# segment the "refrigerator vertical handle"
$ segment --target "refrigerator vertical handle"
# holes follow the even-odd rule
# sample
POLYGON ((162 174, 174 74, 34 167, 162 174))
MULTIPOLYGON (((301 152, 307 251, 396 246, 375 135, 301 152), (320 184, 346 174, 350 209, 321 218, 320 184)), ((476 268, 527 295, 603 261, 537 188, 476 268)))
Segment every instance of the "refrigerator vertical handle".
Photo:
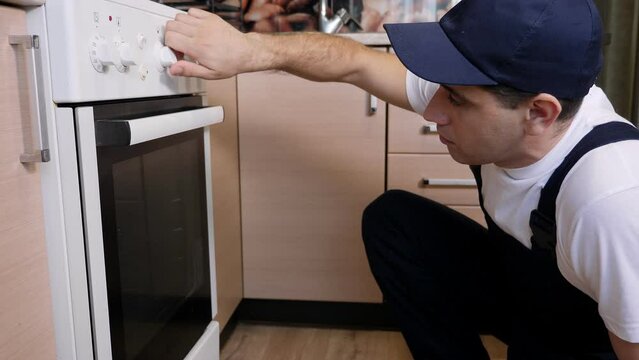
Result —
POLYGON ((34 130, 35 149, 22 153, 19 160, 23 163, 46 162, 50 161, 46 115, 46 105, 44 101, 44 91, 39 39, 39 35, 9 35, 9 45, 23 45, 30 53, 29 59, 31 71, 29 75, 30 111, 33 132, 34 130))

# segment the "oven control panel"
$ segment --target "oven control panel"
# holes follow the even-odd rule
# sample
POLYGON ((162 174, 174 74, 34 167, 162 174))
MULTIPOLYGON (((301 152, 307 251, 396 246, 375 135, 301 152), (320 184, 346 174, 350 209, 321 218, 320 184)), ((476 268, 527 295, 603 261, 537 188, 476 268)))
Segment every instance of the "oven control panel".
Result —
POLYGON ((101 35, 95 34, 89 39, 89 55, 93 66, 96 71, 101 72, 106 71, 108 66, 114 66, 120 72, 128 72, 131 66, 137 65, 137 57, 130 45, 130 43, 117 34, 110 42, 101 35))
MULTIPOLYGON (((160 72, 164 72, 173 64, 177 62, 177 58, 173 50, 163 44, 163 38, 159 37, 154 41, 152 46, 147 45, 146 36, 142 33, 137 34, 137 49, 133 48, 130 42, 126 40, 120 35, 116 35, 111 39, 107 39, 102 35, 96 33, 89 40, 89 56, 93 67, 96 71, 101 73, 107 71, 109 66, 113 66, 121 73, 129 71, 132 66, 143 64, 138 68, 141 79, 144 80, 148 74, 148 66, 143 66, 145 51, 150 54, 146 57, 151 60, 153 68, 160 72)), ((157 31, 164 32, 163 28, 157 31)))
POLYGON ((54 101, 68 103, 163 96, 204 92, 204 86, 201 80, 171 76, 167 69, 177 61, 176 54, 164 44, 165 22, 174 18, 179 11, 164 5, 146 0, 50 0, 45 3, 48 38, 46 42, 51 72, 54 101))

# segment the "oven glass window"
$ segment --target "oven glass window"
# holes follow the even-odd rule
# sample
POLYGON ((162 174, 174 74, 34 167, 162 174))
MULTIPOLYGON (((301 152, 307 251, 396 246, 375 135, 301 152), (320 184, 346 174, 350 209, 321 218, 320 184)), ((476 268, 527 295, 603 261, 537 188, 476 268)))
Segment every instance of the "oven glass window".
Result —
POLYGON ((132 146, 124 147, 99 147, 98 151, 103 230, 113 359, 183 359, 203 333, 211 319, 211 299, 203 139, 203 133, 200 129, 132 146))

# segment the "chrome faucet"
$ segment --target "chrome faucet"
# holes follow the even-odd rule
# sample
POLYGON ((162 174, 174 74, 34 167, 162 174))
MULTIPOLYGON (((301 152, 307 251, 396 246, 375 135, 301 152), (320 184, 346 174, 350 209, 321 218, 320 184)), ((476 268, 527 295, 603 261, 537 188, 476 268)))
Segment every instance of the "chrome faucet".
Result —
POLYGON ((361 29, 361 27, 351 16, 345 8, 341 8, 329 19, 327 15, 328 13, 328 0, 319 0, 319 31, 326 33, 335 33, 339 31, 341 27, 347 24, 352 21, 361 29))

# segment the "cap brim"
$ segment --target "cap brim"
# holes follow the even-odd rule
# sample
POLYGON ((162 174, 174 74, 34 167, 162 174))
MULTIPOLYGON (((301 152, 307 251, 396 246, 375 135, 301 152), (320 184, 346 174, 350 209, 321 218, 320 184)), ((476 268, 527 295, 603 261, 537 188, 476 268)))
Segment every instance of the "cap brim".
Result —
POLYGON ((477 68, 464 57, 451 42, 437 22, 422 23, 384 24, 384 26, 394 50, 401 62, 413 73, 423 79, 437 83, 455 85, 496 85, 497 83, 477 68))

